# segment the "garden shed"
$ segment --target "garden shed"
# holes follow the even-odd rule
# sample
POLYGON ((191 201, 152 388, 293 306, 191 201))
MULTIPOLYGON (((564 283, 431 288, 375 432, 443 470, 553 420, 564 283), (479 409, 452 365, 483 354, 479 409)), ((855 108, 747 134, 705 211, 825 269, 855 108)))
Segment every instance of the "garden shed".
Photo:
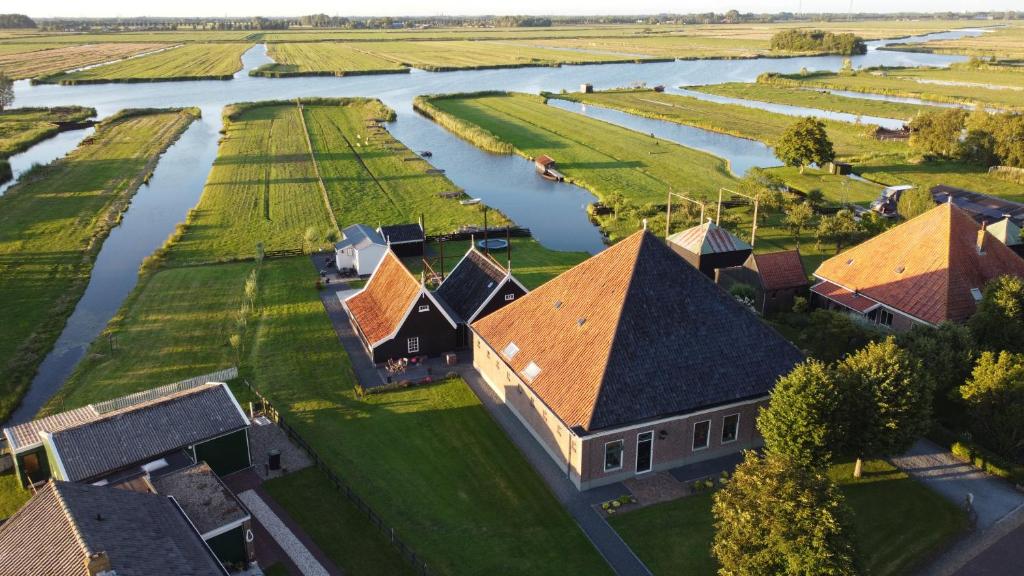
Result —
POLYGON ((525 295, 528 291, 511 273, 509 269, 497 263, 491 256, 481 253, 471 241, 469 250, 436 290, 435 295, 444 301, 455 315, 459 325, 458 342, 459 347, 467 346, 469 342, 468 325, 480 318, 484 317, 525 295))
POLYGON ((389 225, 378 228, 378 232, 385 242, 398 257, 423 256, 425 247, 425 235, 423 225, 418 223, 389 225))
POLYGON ((753 250, 750 245, 708 219, 707 222, 668 236, 667 241, 672 249, 709 278, 714 279, 716 269, 742 265, 753 250))
POLYGON ((744 284, 753 288, 755 294, 754 309, 763 315, 791 311, 797 296, 807 296, 810 284, 798 250, 789 250, 762 254, 751 254, 742 266, 717 269, 716 282, 727 291, 739 284, 744 284))
POLYGON ((379 232, 362 224, 355 224, 342 230, 344 238, 335 245, 335 256, 337 270, 353 269, 358 275, 367 275, 372 273, 387 249, 387 244, 379 232))

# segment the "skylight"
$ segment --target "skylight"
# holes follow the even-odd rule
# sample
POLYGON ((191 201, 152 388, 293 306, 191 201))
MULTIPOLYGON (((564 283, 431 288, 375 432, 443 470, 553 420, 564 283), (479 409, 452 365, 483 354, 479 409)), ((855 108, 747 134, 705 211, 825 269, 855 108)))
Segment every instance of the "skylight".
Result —
POLYGON ((971 294, 974 299, 976 303, 981 301, 983 296, 981 290, 978 288, 971 288, 970 290, 971 294))
POLYGON ((534 381, 541 371, 541 368, 534 362, 530 362, 524 369, 522 373, 526 378, 528 382, 534 381))
POLYGON ((502 354, 508 359, 512 360, 519 351, 518 346, 514 342, 510 341, 508 345, 503 349, 502 354))

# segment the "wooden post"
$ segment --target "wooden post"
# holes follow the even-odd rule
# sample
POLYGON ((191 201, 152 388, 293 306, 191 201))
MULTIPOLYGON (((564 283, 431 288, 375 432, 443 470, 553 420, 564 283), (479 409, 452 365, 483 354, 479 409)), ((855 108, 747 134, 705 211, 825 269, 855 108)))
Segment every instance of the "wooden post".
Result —
POLYGON ((720 225, 720 221, 722 202, 722 195, 723 189, 720 187, 719 191, 717 211, 715 223, 716 225, 720 225))
POLYGON ((484 209, 484 251, 485 255, 489 256, 488 231, 488 225, 487 218, 488 208, 485 204, 484 209))
POLYGON ((509 274, 511 274, 512 264, 512 245, 511 238, 510 225, 506 225, 506 230, 507 256, 507 270, 509 274))
POLYGON ((758 224, 758 207, 759 203, 756 197, 754 199, 754 205, 753 220, 751 238, 751 242, 750 242, 752 249, 754 246, 756 237, 756 233, 758 224))
POLYGON ((665 234, 666 238, 670 235, 670 229, 672 206, 671 200, 672 196, 672 191, 669 189, 667 201, 666 226, 666 230, 665 234))

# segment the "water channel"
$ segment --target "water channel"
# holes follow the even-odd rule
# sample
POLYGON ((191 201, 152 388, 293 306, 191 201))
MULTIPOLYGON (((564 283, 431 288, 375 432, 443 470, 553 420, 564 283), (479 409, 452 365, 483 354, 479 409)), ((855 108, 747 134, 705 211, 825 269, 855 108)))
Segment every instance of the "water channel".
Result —
MULTIPOLYGON (((139 190, 119 226, 111 234, 100 251, 89 284, 53 350, 44 361, 25 399, 10 422, 28 421, 63 383, 137 282, 137 270, 143 259, 154 251, 197 202, 216 154, 222 107, 235 102, 293 98, 303 96, 366 96, 379 98, 398 112, 398 120, 389 126, 391 132, 413 150, 432 150, 431 162, 470 195, 503 212, 519 224, 530 228, 537 240, 551 249, 596 252, 603 248, 601 233, 587 220, 585 207, 595 199, 588 191, 565 183, 552 183, 537 177, 530 162, 515 156, 495 156, 481 151, 411 111, 412 98, 421 94, 463 92, 493 89, 528 92, 572 90, 587 81, 600 90, 642 82, 648 85, 686 86, 733 81, 752 81, 763 72, 797 73, 801 68, 838 70, 844 58, 838 56, 740 60, 698 60, 645 64, 614 64, 433 73, 415 70, 401 75, 272 79, 248 76, 248 71, 271 61, 264 46, 258 44, 243 55, 243 69, 231 81, 197 81, 135 84, 33 85, 24 80, 15 84, 19 106, 81 105, 95 107, 101 119, 123 108, 198 106, 203 114, 163 156, 150 183, 139 190)), ((749 166, 776 164, 772 151, 761 143, 658 121, 633 117, 613 110, 560 103, 578 112, 716 154, 729 161, 734 172, 741 173, 749 166)), ((870 42, 868 54, 852 57, 855 66, 946 66, 964 57, 878 50, 885 42, 870 42)), ((10 159, 17 175, 35 163, 46 163, 74 148, 87 131, 66 132, 10 159)), ((958 31, 900 40, 906 42, 976 35, 982 31, 958 31)), ((815 110, 788 111, 794 113, 828 115, 815 110)))

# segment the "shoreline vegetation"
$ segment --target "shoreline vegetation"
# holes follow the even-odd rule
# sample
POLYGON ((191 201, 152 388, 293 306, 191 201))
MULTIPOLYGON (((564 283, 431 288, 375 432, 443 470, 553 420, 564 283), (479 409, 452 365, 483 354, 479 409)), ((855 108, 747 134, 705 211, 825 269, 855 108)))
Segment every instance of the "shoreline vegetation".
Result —
POLYGON ((0 112, 0 184, 4 184, 13 178, 13 172, 8 159, 12 156, 26 151, 36 144, 52 137, 63 131, 84 128, 94 124, 91 120, 96 114, 95 109, 75 106, 44 108, 35 107, 10 109, 0 112))
POLYGON ((0 200, 0 280, 0 312, 7 321, 0 337, 0 382, 4 383, 0 399, 0 421, 5 420, 19 403, 46 354, 50 351, 88 284, 95 259, 111 230, 118 224, 132 197, 153 171, 163 153, 201 113, 196 108, 180 109, 139 109, 122 111, 96 124, 96 132, 65 157, 40 168, 11 188, 0 200))

